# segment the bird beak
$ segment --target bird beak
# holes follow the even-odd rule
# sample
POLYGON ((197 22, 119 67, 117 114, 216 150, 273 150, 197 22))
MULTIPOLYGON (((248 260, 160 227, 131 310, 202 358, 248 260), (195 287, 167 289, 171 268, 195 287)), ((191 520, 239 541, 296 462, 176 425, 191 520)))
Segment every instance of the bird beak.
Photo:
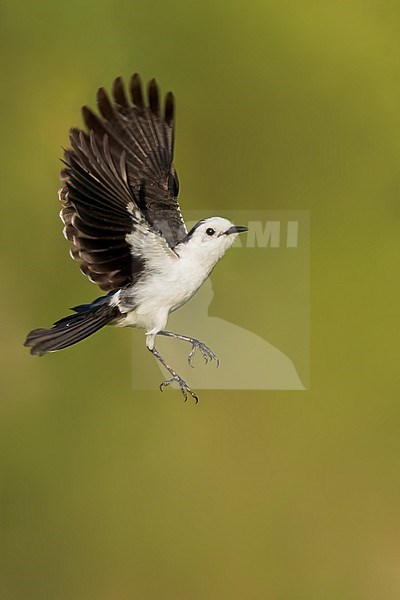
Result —
POLYGON ((248 227, 242 226, 233 226, 224 232, 225 235, 236 234, 248 231, 248 227))

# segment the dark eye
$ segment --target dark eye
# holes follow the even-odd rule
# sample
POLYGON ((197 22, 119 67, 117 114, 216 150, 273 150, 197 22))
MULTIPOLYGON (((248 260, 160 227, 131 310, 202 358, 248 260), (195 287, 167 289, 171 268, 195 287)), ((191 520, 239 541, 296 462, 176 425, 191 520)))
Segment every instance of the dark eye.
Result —
POLYGON ((211 228, 209 228, 206 230, 206 234, 209 236, 213 236, 215 234, 215 230, 211 228))

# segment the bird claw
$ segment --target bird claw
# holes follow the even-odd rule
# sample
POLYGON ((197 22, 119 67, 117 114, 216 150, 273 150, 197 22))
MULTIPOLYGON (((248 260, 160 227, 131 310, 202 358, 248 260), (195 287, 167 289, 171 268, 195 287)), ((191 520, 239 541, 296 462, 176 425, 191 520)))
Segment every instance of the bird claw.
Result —
POLYGON ((168 386, 173 382, 177 382, 184 397, 184 401, 186 402, 188 398, 188 394, 190 394, 197 404, 199 400, 198 396, 195 394, 187 384, 179 375, 175 374, 172 378, 161 383, 159 387, 160 391, 164 391, 164 388, 168 386))
POLYGON ((217 368, 219 366, 220 362, 218 358, 207 345, 202 342, 198 340, 194 340, 192 343, 192 348, 188 356, 188 362, 190 367, 194 368, 194 365, 192 363, 194 357, 197 349, 199 350, 206 364, 215 360, 217 368))

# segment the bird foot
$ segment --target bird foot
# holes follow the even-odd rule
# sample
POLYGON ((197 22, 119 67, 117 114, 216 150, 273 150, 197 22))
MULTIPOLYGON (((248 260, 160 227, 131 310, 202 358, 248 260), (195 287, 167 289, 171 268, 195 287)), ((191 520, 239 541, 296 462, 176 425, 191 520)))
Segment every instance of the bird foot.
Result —
POLYGON ((192 363, 194 357, 197 350, 199 350, 206 364, 209 362, 215 361, 218 368, 220 362, 218 358, 207 345, 200 341, 195 339, 190 340, 192 344, 192 348, 188 356, 188 362, 191 367, 194 368, 194 366, 192 363))
POLYGON ((196 404, 197 404, 199 400, 198 396, 194 393, 184 380, 177 374, 174 374, 172 378, 161 383, 159 387, 160 391, 164 391, 164 388, 175 382, 179 385, 181 391, 184 397, 184 401, 186 402, 188 398, 188 393, 194 399, 196 404))

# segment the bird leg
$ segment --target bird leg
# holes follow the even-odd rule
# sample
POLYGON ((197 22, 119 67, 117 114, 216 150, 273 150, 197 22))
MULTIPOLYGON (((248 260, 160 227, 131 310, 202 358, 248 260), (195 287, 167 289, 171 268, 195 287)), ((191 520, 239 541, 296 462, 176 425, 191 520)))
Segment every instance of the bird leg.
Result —
POLYGON ((219 366, 220 362, 218 358, 206 344, 195 338, 162 330, 163 331, 159 331, 157 335, 161 335, 169 337, 178 339, 189 342, 192 346, 191 350, 188 356, 188 362, 191 367, 195 367, 193 366, 192 361, 197 349, 199 350, 206 364, 215 360, 217 368, 219 366))
POLYGON ((184 397, 185 403, 188 398, 188 393, 192 396, 196 404, 197 404, 199 400, 197 396, 190 388, 184 380, 169 366, 161 355, 155 347, 148 347, 149 351, 154 355, 156 359, 160 362, 171 375, 171 379, 165 381, 161 383, 159 387, 161 391, 172 383, 177 382, 184 397))

